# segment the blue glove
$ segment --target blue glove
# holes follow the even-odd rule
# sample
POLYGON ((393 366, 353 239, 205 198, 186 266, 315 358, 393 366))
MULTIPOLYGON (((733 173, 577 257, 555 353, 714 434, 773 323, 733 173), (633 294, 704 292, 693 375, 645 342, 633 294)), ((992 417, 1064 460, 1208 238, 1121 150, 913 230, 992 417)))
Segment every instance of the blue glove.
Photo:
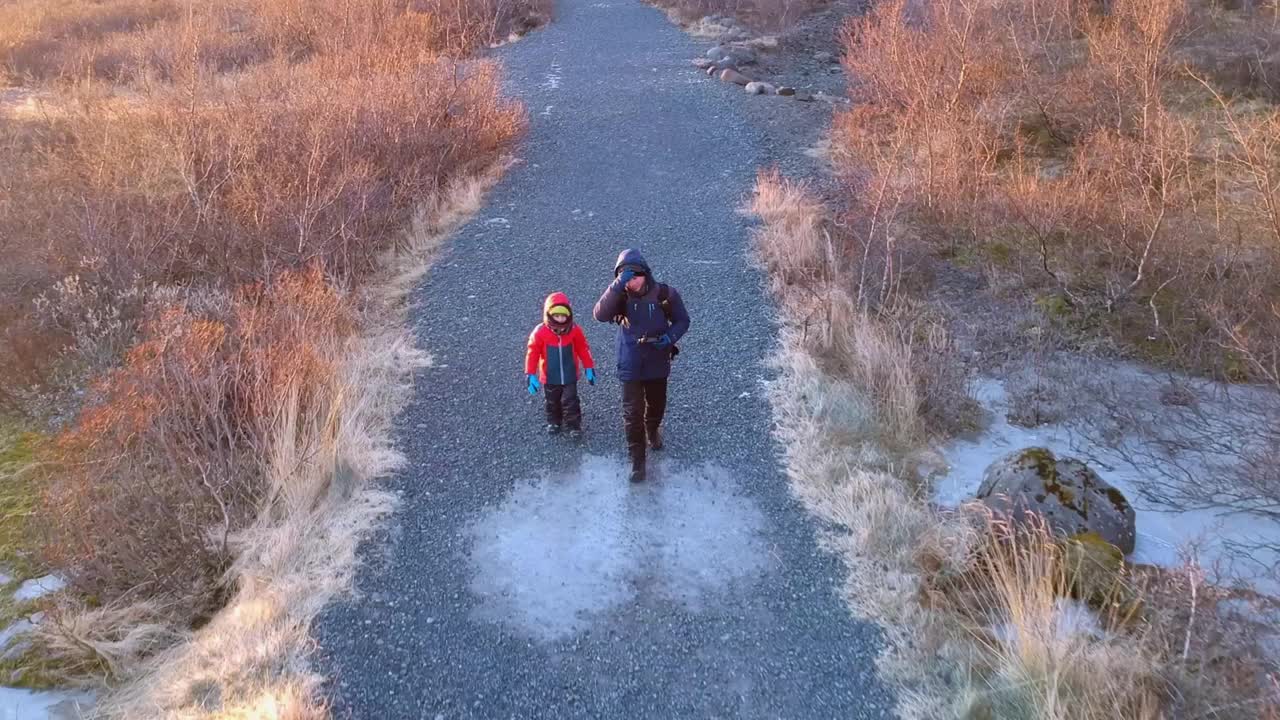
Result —
POLYGON ((615 287, 620 290, 625 290, 625 285, 637 275, 634 270, 630 268, 624 268, 618 276, 615 282, 615 287))
POLYGON ((593 369, 586 369, 584 374, 589 384, 594 385, 596 379, 596 375, 593 369))
POLYGON ((536 395, 539 388, 539 384, 537 376, 538 375, 530 374, 528 376, 528 391, 530 395, 536 395))
POLYGON ((659 349, 668 349, 673 343, 672 339, 669 334, 663 334, 655 343, 655 347, 659 349))

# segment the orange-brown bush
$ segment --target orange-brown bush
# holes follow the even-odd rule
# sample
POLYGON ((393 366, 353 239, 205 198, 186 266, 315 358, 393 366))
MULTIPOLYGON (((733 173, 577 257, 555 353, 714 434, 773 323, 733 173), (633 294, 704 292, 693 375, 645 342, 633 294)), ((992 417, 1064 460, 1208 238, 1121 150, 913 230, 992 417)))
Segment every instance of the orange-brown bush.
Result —
POLYGON ((372 48, 412 48, 414 52, 460 55, 506 38, 510 32, 522 32, 545 20, 550 12, 547 0, 214 0, 205 3, 192 0, 107 0, 92 3, 81 0, 11 0, 0 5, 0 71, 14 78, 80 80, 94 78, 119 82, 174 78, 192 58, 191 38, 199 38, 197 65, 217 73, 243 69, 270 59, 296 61, 320 55, 372 48))
MULTIPOLYGON (((63 116, 35 121, 34 140, 10 149, 12 176, 5 181, 13 192, 0 209, 0 242, 11 260, 0 274, 6 338, 0 353, 30 373, 7 375, 0 390, 12 404, 33 382, 47 386, 65 369, 48 355, 73 340, 75 319, 30 310, 32 300, 44 294, 54 309, 62 304, 54 283, 71 274, 109 299, 157 284, 235 285, 268 280, 280 271, 315 263, 343 286, 370 270, 408 218, 416 202, 432 196, 446 181, 492 163, 522 130, 522 110, 500 98, 496 68, 492 64, 380 59, 362 68, 363 57, 343 54, 300 65, 268 64, 225 91, 205 81, 193 87, 158 89, 141 104, 87 100, 63 116)), ((100 311, 106 303, 98 301, 80 312, 100 311)))
POLYGON ((1280 268, 1280 196, 1277 187, 1280 153, 1274 138, 1280 111, 1266 102, 1226 96, 1230 67, 1215 75, 1212 54, 1230 41, 1219 33, 1217 45, 1205 38, 1224 27, 1221 14, 1250 15, 1255 27, 1238 42, 1257 48, 1265 60, 1280 32, 1265 16, 1275 8, 1227 12, 1194 5, 1188 0, 1116 0, 1105 13, 1094 4, 1062 0, 974 3, 953 0, 924 4, 894 0, 846 26, 844 59, 858 107, 839 116, 834 127, 838 157, 850 172, 891 190, 903 210, 905 237, 917 238, 955 256, 975 259, 993 276, 1057 299, 1049 305, 1147 355, 1172 358, 1202 370, 1242 375, 1246 347, 1274 347, 1280 328, 1265 311, 1276 302, 1280 268))
POLYGON ((780 31, 788 28, 807 15, 826 4, 827 0, 654 0, 654 4, 668 10, 677 21, 691 23, 707 16, 717 14, 730 16, 756 29, 766 31, 780 31))
POLYGON ((251 523, 267 502, 267 463, 275 434, 282 432, 280 412, 291 400, 298 402, 305 417, 325 407, 343 347, 356 328, 352 311, 318 268, 281 274, 272 284, 244 286, 231 296, 213 291, 153 299, 139 339, 119 367, 97 383, 75 424, 62 433, 47 460, 52 471, 46 502, 51 561, 70 569, 79 590, 104 602, 160 597, 174 604, 173 615, 194 620, 217 608, 220 584, 232 558, 231 538, 251 523))
MULTIPOLYGON (((0 4, 0 56, 15 76, 97 78, 46 89, 43 112, 17 114, 0 105, 0 349, 0 403, 59 434, 42 459, 48 487, 43 510, 47 557, 83 596, 106 603, 105 617, 160 617, 165 643, 215 610, 237 587, 238 533, 266 537, 281 512, 311 513, 303 495, 323 493, 336 461, 303 456, 320 446, 337 455, 357 422, 380 423, 372 411, 338 407, 358 359, 349 342, 371 325, 358 286, 384 267, 423 207, 436 208, 443 192, 493 168, 524 130, 523 108, 501 97, 497 64, 458 57, 523 23, 533 6, 522 2, 445 0, 231 0, 212 2, 11 2, 0 4)), ((120 672, 91 644, 68 641, 84 650, 69 670, 120 672)), ((389 407, 394 391, 373 393, 389 407)), ((125 664, 159 648, 152 642, 125 664)))

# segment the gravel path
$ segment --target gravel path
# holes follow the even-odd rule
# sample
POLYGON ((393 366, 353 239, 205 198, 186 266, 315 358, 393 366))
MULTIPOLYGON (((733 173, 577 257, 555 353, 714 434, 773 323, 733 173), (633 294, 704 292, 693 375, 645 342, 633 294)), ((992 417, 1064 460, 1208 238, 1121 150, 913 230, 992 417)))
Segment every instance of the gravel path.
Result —
POLYGON ((498 52, 533 122, 522 160, 491 196, 489 206, 455 238, 416 299, 423 305, 416 329, 438 364, 419 376, 417 397, 402 419, 401 440, 412 466, 390 484, 404 497, 400 511, 365 548, 357 598, 327 610, 317 627, 320 670, 329 678, 336 718, 708 718, 889 718, 892 699, 874 676, 877 630, 850 617, 838 594, 844 571, 816 545, 817 527, 786 491, 762 386, 773 335, 762 280, 746 260, 746 221, 734 211, 762 165, 776 161, 770 140, 742 103, 788 101, 745 97, 738 88, 707 80, 687 63, 702 49, 655 10, 633 0, 563 0, 550 27, 498 52), (618 250, 640 246, 660 278, 680 288, 694 320, 673 376, 666 444, 652 482, 636 488, 626 483, 612 327, 590 321, 590 308, 607 282, 618 250), (551 290, 568 292, 599 361, 603 382, 582 389, 588 437, 580 444, 542 434, 540 400, 527 397, 520 368, 525 340, 551 290))

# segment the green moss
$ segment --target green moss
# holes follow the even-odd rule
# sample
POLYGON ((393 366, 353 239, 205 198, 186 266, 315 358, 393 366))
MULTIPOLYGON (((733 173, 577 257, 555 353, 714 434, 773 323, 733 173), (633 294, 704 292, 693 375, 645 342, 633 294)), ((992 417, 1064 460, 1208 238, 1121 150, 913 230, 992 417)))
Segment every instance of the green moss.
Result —
POLYGON ((1064 566, 1070 586, 1071 595, 1102 611, 1104 621, 1109 625, 1126 623, 1141 613, 1142 605, 1140 595, 1130 580, 1122 551, 1094 532, 1084 532, 1071 537, 1062 545, 1064 566))
POLYGON ((988 257, 992 264, 1003 267, 1007 267, 1011 264, 1013 256, 1013 251, 1010 246, 1002 242, 997 241, 988 244, 986 248, 988 257))
POLYGON ((1047 316, 1053 319, 1064 319, 1072 315, 1073 311, 1073 307, 1069 299, 1063 294, 1055 293, 1040 296, 1035 299, 1034 304, 1047 316))
POLYGON ((1107 487, 1104 492, 1112 504, 1118 511, 1123 512, 1130 507, 1128 502, 1124 495, 1117 489, 1113 487, 1107 487))
MULTIPOLYGON (((1072 490, 1062 485, 1060 481, 1057 469, 1057 461, 1052 452, 1044 448, 1028 448, 1021 453, 1020 461, 1033 468, 1037 475, 1041 480, 1045 493, 1053 495, 1058 498, 1062 505, 1084 515, 1082 510, 1076 506, 1076 497, 1072 490)), ((1036 496, 1042 500, 1043 496, 1036 496)))
POLYGON ((16 425, 0 422, 0 562, 13 576, 32 576, 36 570, 33 559, 36 543, 33 519, 39 502, 39 490, 36 479, 30 470, 35 458, 41 436, 20 430, 16 425))

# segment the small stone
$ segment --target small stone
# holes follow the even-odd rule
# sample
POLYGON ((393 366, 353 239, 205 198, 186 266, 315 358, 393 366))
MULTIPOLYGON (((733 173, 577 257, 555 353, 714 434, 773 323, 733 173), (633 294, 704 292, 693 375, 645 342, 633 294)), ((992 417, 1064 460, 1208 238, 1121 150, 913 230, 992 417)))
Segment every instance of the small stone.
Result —
POLYGON ((745 86, 752 81, 749 78, 734 69, 726 69, 721 72, 719 77, 723 81, 745 86))
POLYGON ((717 61, 723 59, 728 54, 725 48, 722 46, 716 45, 705 52, 705 57, 713 61, 717 61))
POLYGON ((771 95, 776 92, 775 87, 768 83, 759 81, 754 81, 747 84, 744 88, 745 92, 752 95, 771 95))
POLYGON ((28 619, 32 624, 37 625, 41 623, 45 619, 46 613, 42 611, 32 614, 28 619))
POLYGON ((813 94, 807 91, 796 91, 794 94, 794 99, 798 101, 805 102, 812 102, 814 99, 813 94))
POLYGON ((749 48, 744 47, 742 48, 736 48, 730 51, 727 55, 738 65, 747 65, 754 64, 757 60, 757 55, 755 51, 749 48))
POLYGON ((782 86, 777 89, 777 94, 781 96, 788 96, 788 97, 796 95, 796 89, 792 87, 782 86))
POLYGON ((715 65, 715 60, 705 57, 692 59, 692 65, 701 69, 705 69, 715 65))

